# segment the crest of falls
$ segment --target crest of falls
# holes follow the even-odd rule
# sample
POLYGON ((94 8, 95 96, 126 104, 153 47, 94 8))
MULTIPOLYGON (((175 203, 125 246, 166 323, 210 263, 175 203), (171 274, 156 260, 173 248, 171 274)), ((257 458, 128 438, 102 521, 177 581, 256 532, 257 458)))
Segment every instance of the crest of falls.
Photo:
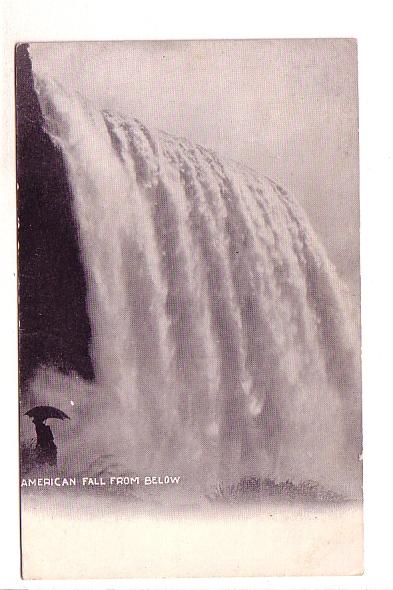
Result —
POLYGON ((222 161, 213 151, 161 132, 152 132, 138 121, 95 109, 76 94, 71 96, 53 81, 35 81, 46 130, 65 161, 87 285, 87 307, 92 333, 90 352, 96 377, 91 383, 76 375, 67 376, 45 366, 38 371, 30 387, 38 401, 66 400, 62 406, 73 418, 58 431, 60 467, 66 471, 93 469, 98 473, 178 473, 201 488, 215 481, 236 481, 251 474, 296 482, 314 480, 333 490, 360 486, 361 424, 359 338, 356 314, 350 308, 350 297, 301 209, 281 187, 241 165, 222 161))

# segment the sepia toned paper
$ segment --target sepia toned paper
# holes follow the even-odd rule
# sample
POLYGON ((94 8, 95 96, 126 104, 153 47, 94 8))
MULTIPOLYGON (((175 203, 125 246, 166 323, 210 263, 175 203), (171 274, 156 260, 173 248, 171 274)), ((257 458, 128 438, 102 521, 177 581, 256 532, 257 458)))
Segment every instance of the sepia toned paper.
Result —
POLYGON ((362 573, 362 502, 357 100, 356 42, 347 39, 317 40, 30 43, 16 46, 17 181, 18 187, 20 427, 22 568, 24 579, 71 578, 254 576, 297 575, 352 575, 362 573))

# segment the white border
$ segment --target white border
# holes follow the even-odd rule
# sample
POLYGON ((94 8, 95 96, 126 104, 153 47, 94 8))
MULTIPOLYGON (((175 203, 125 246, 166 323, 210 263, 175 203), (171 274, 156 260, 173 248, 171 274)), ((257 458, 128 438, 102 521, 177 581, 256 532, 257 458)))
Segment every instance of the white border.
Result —
POLYGON ((1 216, 0 250, 2 263, 1 348, 2 402, 1 447, 1 571, 0 588, 9 589, 35 588, 41 590, 63 588, 173 588, 322 589, 389 589, 393 587, 392 558, 392 523, 393 480, 391 468, 393 390, 391 385, 392 345, 392 264, 390 259, 392 226, 392 184, 389 172, 392 167, 392 90, 391 75, 392 37, 388 2, 363 3, 343 0, 326 2, 289 1, 285 2, 244 1, 235 3, 200 0, 192 3, 178 0, 132 2, 128 1, 46 0, 2 0, 3 14, 1 100, 2 115, 1 216), (363 331, 363 375, 364 395, 366 574, 357 578, 311 578, 283 579, 162 581, 28 582, 19 580, 19 544, 17 458, 16 343, 15 254, 13 88, 13 46, 16 41, 175 38, 276 38, 280 37, 354 37, 358 39, 360 71, 361 232, 363 331))

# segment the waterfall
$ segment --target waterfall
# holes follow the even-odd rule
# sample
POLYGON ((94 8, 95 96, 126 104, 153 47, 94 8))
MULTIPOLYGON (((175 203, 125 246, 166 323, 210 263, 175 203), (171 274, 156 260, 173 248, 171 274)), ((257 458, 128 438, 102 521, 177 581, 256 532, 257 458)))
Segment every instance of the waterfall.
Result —
POLYGON ((139 120, 96 109, 82 97, 68 92, 55 80, 34 80, 47 133, 64 159, 87 286, 87 309, 91 327, 90 353, 95 377, 91 384, 76 374, 67 376, 42 366, 30 385, 37 402, 64 398, 71 421, 58 452, 64 471, 78 465, 107 473, 178 473, 203 488, 208 481, 236 481, 251 474, 295 483, 313 479, 331 490, 359 486, 361 439, 359 334, 349 295, 297 202, 274 182, 237 163, 220 159, 213 151, 162 132, 149 130, 139 120))

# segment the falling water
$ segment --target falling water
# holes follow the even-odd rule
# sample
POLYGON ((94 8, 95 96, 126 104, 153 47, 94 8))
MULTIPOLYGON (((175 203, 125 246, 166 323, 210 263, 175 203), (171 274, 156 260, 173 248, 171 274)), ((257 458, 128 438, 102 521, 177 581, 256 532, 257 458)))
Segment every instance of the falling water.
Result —
POLYGON ((73 422, 61 456, 64 470, 75 464, 95 466, 100 472, 180 473, 203 487, 207 481, 234 481, 251 474, 271 477, 278 481, 315 480, 331 489, 349 486, 360 478, 358 456, 361 451, 359 351, 358 332, 350 307, 350 298, 298 204, 281 188, 268 178, 258 178, 252 170, 236 163, 221 160, 213 151, 161 132, 151 132, 139 121, 95 109, 80 96, 70 95, 54 81, 36 80, 36 88, 48 135, 61 152, 66 165, 88 289, 88 312, 92 329, 91 354, 96 378, 93 384, 42 369, 37 374, 33 390, 45 391, 51 401, 57 386, 65 400, 73 399, 73 422))

